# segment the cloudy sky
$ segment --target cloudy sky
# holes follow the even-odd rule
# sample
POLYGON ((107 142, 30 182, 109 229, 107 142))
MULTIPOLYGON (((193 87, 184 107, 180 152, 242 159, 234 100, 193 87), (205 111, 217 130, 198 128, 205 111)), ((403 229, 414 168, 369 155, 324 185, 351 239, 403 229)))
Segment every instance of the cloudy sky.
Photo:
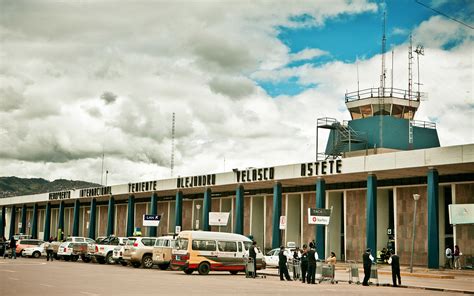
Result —
MULTIPOLYGON (((379 83, 382 18, 385 5, 387 10, 387 48, 394 51, 394 87, 407 89, 408 71, 407 53, 409 34, 413 35, 413 45, 423 44, 426 54, 420 57, 422 91, 429 93, 415 119, 436 122, 442 146, 474 143, 473 56, 473 32, 471 28, 437 13, 412 0, 374 1, 357 0, 347 1, 325 0, 303 1, 252 1, 240 0, 218 1, 164 0, 158 1, 90 0, 0 1, 0 176, 40 177, 51 180, 61 178, 101 182, 102 153, 110 184, 170 178, 171 132, 172 112, 176 117, 174 176, 229 171, 233 168, 257 167, 311 161, 315 153, 315 124, 318 117, 332 117, 342 121, 351 119, 344 105, 344 92, 357 90, 357 66, 361 88, 377 87, 379 83)), ((425 4, 473 27, 474 2, 467 0, 419 0, 425 4)), ((391 69, 391 52, 386 58, 391 69)))

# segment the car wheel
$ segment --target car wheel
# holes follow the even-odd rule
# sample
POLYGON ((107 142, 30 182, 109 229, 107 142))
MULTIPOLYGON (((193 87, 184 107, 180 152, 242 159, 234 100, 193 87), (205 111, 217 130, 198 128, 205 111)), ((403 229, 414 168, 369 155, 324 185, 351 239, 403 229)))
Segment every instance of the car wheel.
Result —
POLYGON ((19 255, 21 257, 23 257, 23 251, 22 249, 18 255, 17 253, 17 257, 19 255))
POLYGON ((158 267, 162 270, 167 270, 169 266, 169 263, 164 263, 166 264, 159 264, 158 267))
POLYGON ((122 261, 120 262, 122 266, 127 266, 128 264, 128 262, 126 261, 122 261))
POLYGON ((143 266, 143 267, 148 269, 152 268, 153 264, 152 256, 150 255, 144 255, 142 260, 143 266))
POLYGON ((81 255, 81 260, 86 263, 92 262, 90 261, 93 260, 89 257, 83 255, 82 257, 81 255))
POLYGON ((109 252, 106 257, 106 260, 107 264, 115 264, 115 260, 113 259, 112 254, 113 253, 109 252))
POLYGON ((139 268, 141 265, 141 263, 139 262, 132 262, 132 266, 136 268, 139 268))
POLYGON ((78 255, 75 255, 71 256, 71 261, 73 262, 77 262, 79 258, 79 256, 78 255))
POLYGON ((184 273, 188 275, 192 274, 194 270, 192 269, 186 269, 185 268, 184 273))
POLYGON ((198 268, 198 271, 200 275, 206 275, 208 274, 210 270, 210 266, 209 263, 205 262, 204 262, 200 264, 198 268))
POLYGON ((238 271, 233 270, 228 272, 230 272, 230 274, 235 275, 239 274, 238 273, 238 271))
POLYGON ((107 261, 103 258, 96 258, 97 262, 100 264, 105 264, 106 262, 107 261))
POLYGON ((35 258, 39 258, 41 255, 42 254, 38 251, 34 251, 36 252, 33 252, 32 257, 35 258))

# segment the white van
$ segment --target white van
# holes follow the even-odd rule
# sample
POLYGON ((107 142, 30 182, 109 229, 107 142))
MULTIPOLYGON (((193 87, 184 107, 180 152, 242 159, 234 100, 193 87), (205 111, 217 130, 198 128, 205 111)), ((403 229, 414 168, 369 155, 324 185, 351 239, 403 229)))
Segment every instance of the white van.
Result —
MULTIPOLYGON (((245 271, 246 258, 248 257, 248 250, 253 242, 250 239, 240 234, 204 231, 181 231, 177 238, 177 246, 172 252, 171 268, 177 270, 183 270, 186 274, 190 274, 196 270, 202 275, 208 274, 210 270, 217 271, 228 271, 232 274, 236 274, 240 271, 245 271)), ((265 268, 265 264, 263 260, 263 254, 259 251, 257 254, 257 269, 261 269, 265 268)))

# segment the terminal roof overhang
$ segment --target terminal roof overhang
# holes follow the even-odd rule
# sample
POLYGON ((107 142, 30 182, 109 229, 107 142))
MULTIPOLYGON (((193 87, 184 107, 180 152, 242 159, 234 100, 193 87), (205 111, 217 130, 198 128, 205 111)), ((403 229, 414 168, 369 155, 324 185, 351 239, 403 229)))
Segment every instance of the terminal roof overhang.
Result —
MULTIPOLYGON (((117 201, 125 200, 132 194, 137 198, 149 198, 153 192, 157 194, 160 199, 172 199, 178 190, 183 192, 184 197, 202 194, 209 187, 215 195, 227 192, 235 192, 237 186, 242 185, 247 193, 256 190, 271 190, 276 182, 280 182, 284 188, 291 187, 314 186, 318 178, 324 178, 326 184, 331 184, 366 181, 368 174, 372 173, 376 175, 378 180, 385 180, 418 177, 426 177, 429 168, 435 168, 440 176, 447 175, 474 174, 474 144, 464 145, 387 153, 365 156, 345 158, 341 160, 341 173, 311 175, 307 176, 301 176, 301 166, 315 163, 311 162, 278 166, 273 167, 274 171, 274 179, 262 181, 248 182, 237 182, 236 172, 227 172, 215 174, 217 182, 211 186, 200 186, 189 188, 177 188, 177 178, 162 180, 148 181, 157 183, 157 191, 133 192, 129 192, 129 184, 112 185, 112 194, 117 201)), ((22 196, 0 199, 0 205, 6 205, 32 203, 44 204, 49 201, 54 204, 59 204, 59 200, 49 200, 49 193, 22 196)), ((90 201, 91 197, 79 197, 79 189, 71 190, 71 200, 79 198, 83 202, 90 201)), ((99 201, 105 201, 109 199, 109 195, 103 196, 92 196, 99 201)))

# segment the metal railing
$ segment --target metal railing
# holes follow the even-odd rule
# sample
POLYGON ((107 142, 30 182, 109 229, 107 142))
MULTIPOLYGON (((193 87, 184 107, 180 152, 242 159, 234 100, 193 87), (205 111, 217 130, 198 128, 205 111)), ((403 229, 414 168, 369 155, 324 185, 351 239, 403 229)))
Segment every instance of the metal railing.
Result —
POLYGON ((436 129, 436 123, 432 122, 424 121, 411 120, 410 123, 412 126, 431 129, 436 129))
POLYGON ((395 88, 370 88, 351 92, 345 93, 345 103, 358 100, 370 98, 390 97, 408 100, 417 101, 421 101, 421 98, 426 98, 427 94, 423 92, 412 91, 410 95, 407 89, 406 90, 395 88))

